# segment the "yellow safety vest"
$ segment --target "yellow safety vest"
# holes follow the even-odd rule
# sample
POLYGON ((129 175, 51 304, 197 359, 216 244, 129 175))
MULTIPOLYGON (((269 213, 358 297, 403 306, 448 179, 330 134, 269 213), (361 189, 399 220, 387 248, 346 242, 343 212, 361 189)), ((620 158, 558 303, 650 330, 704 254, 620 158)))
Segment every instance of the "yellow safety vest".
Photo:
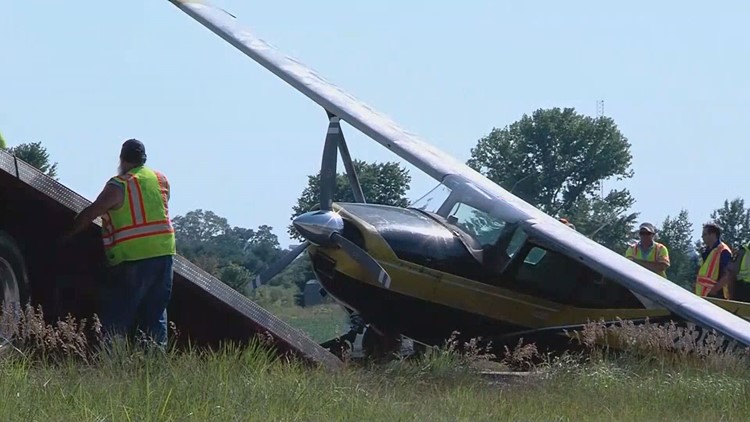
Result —
POLYGON ((124 175, 114 177, 107 183, 115 183, 124 189, 124 199, 120 208, 109 210, 102 218, 102 236, 108 264, 113 266, 123 262, 175 254, 176 250, 174 230, 169 217, 168 204, 170 188, 167 178, 159 172, 142 166, 133 169, 124 175))
POLYGON ((744 251, 743 257, 739 265, 737 277, 737 281, 750 283, 750 260, 748 257, 750 254, 750 245, 746 245, 743 247, 744 251))
MULTIPOLYGON (((646 256, 643 256, 643 249, 638 247, 639 244, 637 243, 630 245, 626 251, 625 256, 629 258, 631 257, 639 259, 644 261, 651 262, 658 262, 657 260, 659 257, 659 253, 665 246, 658 242, 654 242, 649 252, 646 256)), ((657 273, 666 279, 666 271, 662 271, 657 273)))
MULTIPOLYGON (((723 251, 727 250, 731 252, 731 250, 724 242, 720 242, 718 246, 709 253, 705 261, 704 262, 702 256, 699 258, 700 268, 697 275, 695 287, 695 294, 706 297, 718 280, 720 273, 720 257, 723 251)), ((729 300, 729 294, 728 287, 726 286, 722 289, 725 298, 729 300)))

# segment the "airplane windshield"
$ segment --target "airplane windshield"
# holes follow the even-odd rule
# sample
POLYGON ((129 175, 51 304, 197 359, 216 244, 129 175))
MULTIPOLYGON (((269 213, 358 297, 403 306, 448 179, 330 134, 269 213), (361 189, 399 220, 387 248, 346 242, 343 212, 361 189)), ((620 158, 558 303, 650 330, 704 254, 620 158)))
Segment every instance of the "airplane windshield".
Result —
POLYGON ((483 246, 487 246, 496 243, 505 226, 505 222, 495 219, 487 213, 462 202, 457 202, 450 211, 448 218, 448 222, 457 226, 473 237, 483 246))
MULTIPOLYGON (((495 244, 501 236, 504 236, 504 230, 509 230, 508 224, 517 222, 523 216, 502 200, 492 196, 459 175, 447 175, 440 184, 411 205, 412 208, 436 214, 445 219, 445 223, 452 225, 473 238, 484 247, 495 244)), ((516 243, 523 244, 522 240, 518 238, 516 243)))
POLYGON ((412 208, 433 213, 437 213, 440 208, 451 194, 452 190, 448 187, 441 183, 410 205, 410 208, 412 208))

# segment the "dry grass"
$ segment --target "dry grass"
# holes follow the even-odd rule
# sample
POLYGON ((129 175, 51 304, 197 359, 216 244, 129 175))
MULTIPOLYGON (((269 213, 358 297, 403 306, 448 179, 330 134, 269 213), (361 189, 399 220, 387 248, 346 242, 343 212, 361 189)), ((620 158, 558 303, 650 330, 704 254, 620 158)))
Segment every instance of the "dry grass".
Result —
POLYGON ((637 358, 642 364, 653 363, 663 366, 676 366, 683 367, 687 365, 708 370, 724 371, 729 370, 744 370, 750 367, 750 348, 741 345, 735 341, 727 339, 713 330, 709 331, 698 327, 691 323, 679 325, 673 322, 662 324, 651 323, 647 320, 641 324, 635 324, 631 321, 619 320, 616 324, 608 325, 603 322, 589 322, 582 330, 567 333, 572 339, 585 346, 590 358, 602 358, 606 355, 617 357, 627 356, 637 358))
POLYGON ((51 324, 43 323, 41 309, 26 308, 23 313, 6 314, 2 319, 4 332, 12 343, 0 363, 0 420, 353 420, 743 420, 749 412, 750 375, 747 351, 722 341, 721 337, 692 328, 653 324, 638 326, 625 322, 610 327, 594 322, 569 335, 586 346, 585 353, 541 356, 534 345, 520 343, 495 356, 477 339, 460 343, 455 335, 440 348, 430 348, 419 358, 395 360, 381 365, 349 363, 344 371, 331 373, 277 357, 259 339, 242 348, 227 345, 218 351, 170 350, 152 355, 146 349, 119 342, 108 348, 101 348, 101 329, 95 317, 88 323, 70 318, 51 324), (489 363, 507 369, 524 369, 538 375, 520 383, 490 382, 475 375, 489 363))

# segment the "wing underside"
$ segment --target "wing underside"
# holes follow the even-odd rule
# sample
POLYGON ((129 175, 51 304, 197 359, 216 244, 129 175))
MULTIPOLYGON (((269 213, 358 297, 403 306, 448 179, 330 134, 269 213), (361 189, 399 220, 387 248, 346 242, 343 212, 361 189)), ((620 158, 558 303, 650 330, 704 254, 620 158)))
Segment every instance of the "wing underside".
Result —
POLYGON ((390 119, 323 78, 310 68, 291 57, 284 55, 273 46, 257 37, 248 29, 240 25, 234 16, 203 1, 168 0, 184 12, 331 113, 337 116, 438 181, 449 175, 458 175, 501 202, 527 223, 528 230, 536 236, 547 240, 552 247, 584 263, 635 292, 661 305, 678 315, 705 327, 712 328, 746 345, 750 345, 750 322, 740 318, 647 270, 561 224, 555 219, 508 192, 466 165, 402 128, 390 119))

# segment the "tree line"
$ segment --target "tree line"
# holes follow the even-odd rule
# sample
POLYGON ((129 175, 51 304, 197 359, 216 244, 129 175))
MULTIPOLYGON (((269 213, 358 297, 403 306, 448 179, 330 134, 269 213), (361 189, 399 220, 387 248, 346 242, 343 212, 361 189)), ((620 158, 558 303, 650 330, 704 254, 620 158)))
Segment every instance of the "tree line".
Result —
MULTIPOLYGON (((467 164, 507 190, 547 213, 573 222, 577 230, 606 247, 623 254, 629 243, 637 241, 638 212, 634 210, 636 202, 626 187, 602 192, 602 182, 609 180, 627 180, 634 175, 629 141, 621 132, 612 118, 606 116, 592 117, 584 115, 571 108, 550 108, 537 110, 502 128, 494 128, 473 147, 467 164)), ((227 219, 209 210, 197 209, 173 217, 179 253, 232 287, 263 304, 289 305, 313 276, 308 258, 305 253, 265 286, 255 290, 250 288, 252 278, 285 253, 270 226, 260 225, 253 229, 231 226, 227 219)), ((701 239, 693 239, 693 224, 686 209, 679 209, 675 215, 666 215, 663 221, 655 222, 658 240, 670 250, 671 266, 667 271, 668 279, 691 290, 697 267, 698 252, 703 247, 701 239)), ((408 171, 396 162, 368 162, 355 159, 354 164, 367 202, 407 207, 411 177, 408 171)), ((723 240, 735 250, 750 240, 750 209, 746 208, 742 198, 727 199, 709 217, 723 228, 723 240)), ((57 173, 57 163, 50 163, 49 155, 40 143, 21 144, 8 149, 0 134, 0 145, 54 178, 57 173)), ((290 219, 305 212, 318 203, 320 174, 308 175, 307 184, 292 207, 290 219)), ((335 201, 354 201, 353 195, 345 175, 338 173, 335 201)), ((302 240, 291 224, 286 228, 291 238, 302 240)))

